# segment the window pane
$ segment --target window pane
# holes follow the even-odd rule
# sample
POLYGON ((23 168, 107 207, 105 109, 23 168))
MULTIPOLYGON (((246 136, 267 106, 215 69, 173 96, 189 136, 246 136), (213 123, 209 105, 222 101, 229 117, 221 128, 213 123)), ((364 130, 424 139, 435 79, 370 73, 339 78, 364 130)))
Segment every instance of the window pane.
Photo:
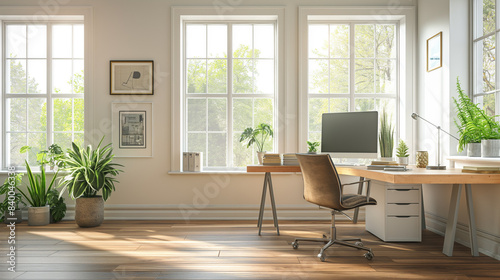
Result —
POLYGON ((207 166, 217 167, 223 167, 227 166, 226 161, 226 155, 227 151, 226 142, 226 133, 208 133, 208 151, 206 155, 207 157, 207 166))
POLYGON ((28 93, 47 93, 47 81, 46 60, 28 60, 28 93))
POLYGON ((187 24, 186 27, 186 58, 206 58, 206 25, 194 24, 187 24))
POLYGON ((218 59, 214 60, 208 60, 208 93, 227 93, 226 87, 227 83, 227 60, 218 59))
POLYGON ((253 61, 248 59, 233 59, 233 93, 254 93, 253 85, 254 81, 253 70, 253 61))
POLYGON ((226 118, 227 114, 226 109, 226 98, 209 98, 208 101, 208 131, 226 131, 226 122, 227 124, 226 118))
POLYGON ((355 111, 377 111, 381 112, 384 108, 392 117, 392 120, 395 121, 396 111, 396 104, 395 99, 391 98, 355 98, 355 111))
POLYGON ((72 25, 54 25, 52 28, 52 58, 72 58, 72 40, 73 42, 72 33, 72 25))
POLYGON ((53 127, 54 131, 72 131, 72 104, 71 99, 67 98, 54 98, 53 101, 53 127))
POLYGON ((375 39, 376 41, 376 54, 378 58, 396 58, 396 39, 395 35, 396 31, 396 26, 392 24, 377 24, 376 27, 375 39))
POLYGON ((206 133, 188 133, 187 146, 187 151, 192 152, 203 152, 204 156, 204 160, 206 160, 206 133))
POLYGON ((53 136, 53 142, 57 144, 64 150, 65 150, 71 147, 72 139, 72 134, 70 133, 54 133, 53 136))
POLYGON ((7 148, 6 146, 7 154, 7 165, 22 166, 26 157, 26 154, 20 154, 20 147, 27 145, 26 133, 7 133, 7 148))
POLYGON ((495 58, 496 54, 495 45, 495 35, 483 39, 483 44, 483 86, 482 88, 483 92, 489 92, 495 90, 496 84, 495 79, 496 73, 495 58))
POLYGON ((74 142, 81 147, 84 145, 84 133, 76 133, 75 132, 74 137, 73 143, 74 142))
POLYGON ((374 57, 374 24, 355 24, 355 53, 356 57, 369 58, 374 57))
POLYGON ((68 83, 72 87, 73 93, 84 93, 84 78, 83 80, 84 72, 84 61, 82 60, 73 60, 73 75, 71 79, 68 83))
POLYGON ((330 93, 344 93, 349 94, 349 60, 345 59, 330 59, 330 93))
POLYGON ((211 24, 213 25, 208 25, 208 43, 207 41, 208 49, 208 58, 227 58, 227 25, 215 25, 211 24))
POLYGON ((349 99, 345 98, 330 98, 330 111, 328 112, 347 112, 349 109, 349 99))
POLYGON ((258 93, 273 94, 275 85, 274 80, 274 60, 265 60, 255 59, 255 71, 254 75, 255 79, 255 92, 258 93))
POLYGON ((255 57, 264 58, 274 58, 274 25, 270 24, 255 24, 254 27, 254 39, 255 57))
POLYGON ((6 25, 6 56, 12 58, 26 58, 26 25, 6 25))
MULTIPOLYGON (((320 142, 321 144, 321 132, 311 132, 307 135, 309 136, 307 140, 307 141, 316 142, 320 142)), ((318 149, 318 151, 321 151, 321 146, 319 146, 318 149)))
POLYGON ((386 60, 378 59, 377 61, 376 82, 376 86, 375 84, 376 89, 375 93, 381 93, 396 94, 396 60, 386 60))
POLYGON ((237 167, 243 167, 254 163, 255 153, 253 147, 247 148, 247 146, 240 142, 239 141, 241 135, 241 131, 233 134, 233 165, 237 167))
MULTIPOLYGON (((6 63, 11 67, 7 67, 6 79, 7 83, 6 88, 7 93, 17 94, 18 93, 26 93, 26 60, 13 59, 11 60, 6 60, 6 63)), ((32 81, 29 83, 34 86, 32 81)))
POLYGON ((61 93, 66 94, 72 92, 71 84, 72 74, 72 60, 53 60, 52 63, 52 93, 61 93))
POLYGON ((6 123, 7 125, 7 131, 21 132, 25 132, 27 128, 26 112, 27 108, 26 107, 26 98, 8 98, 7 101, 8 115, 8 119, 6 123))
POLYGON ((207 93, 206 76, 206 60, 192 59, 187 59, 187 75, 186 73, 187 79, 187 93, 207 93))
POLYGON ((329 41, 328 40, 328 25, 324 24, 310 24, 308 30, 308 42, 309 58, 327 58, 328 56, 329 41))
POLYGON ((487 94, 489 95, 479 96, 476 99, 476 101, 479 105, 481 107, 485 110, 486 114, 492 116, 496 115, 496 105, 495 94, 487 94))
POLYGON ((329 79, 328 60, 322 59, 309 59, 308 72, 309 70, 308 77, 308 81, 309 93, 329 93, 329 79))
POLYGON ((39 132, 46 131, 47 127, 46 128, 47 118, 46 112, 47 108, 46 103, 46 99, 42 98, 31 98, 27 100, 28 104, 28 131, 35 132, 39 132))
POLYGON ((252 99, 248 98, 249 99, 235 98, 233 100, 233 130, 240 133, 244 131, 248 127, 252 127, 253 116, 253 105, 252 99))
POLYGON ((233 39, 233 57, 238 58, 250 58, 254 56, 252 51, 253 47, 252 40, 252 25, 246 24, 236 24, 232 26, 233 32, 232 33, 233 39))
POLYGON ((374 93, 374 60, 370 59, 355 59, 355 93, 374 93))
POLYGON ((256 98, 254 101, 254 127, 261 123, 265 123, 271 125, 274 130, 273 121, 273 103, 271 98, 256 98))
POLYGON ((322 114, 324 113, 328 113, 329 111, 329 102, 328 98, 310 98, 309 101, 309 132, 321 132, 322 114))
POLYGON ((188 131, 206 131, 206 99, 193 99, 189 98, 187 103, 188 107, 187 109, 188 117, 188 123, 187 125, 188 131))
POLYGON ((84 25, 82 24, 75 24, 77 25, 73 25, 73 57, 76 58, 84 58, 84 25))
POLYGON ((47 27, 44 25, 28 25, 28 58, 47 58, 47 27))
POLYGON ((330 52, 331 58, 349 58, 349 25, 343 24, 331 24, 330 27, 330 36, 331 40, 330 45, 330 52))
POLYGON ((76 98, 78 99, 74 99, 74 131, 84 131, 84 99, 82 98, 76 98))
POLYGON ((496 27, 495 26, 495 19, 496 13, 495 0, 483 0, 483 17, 482 21, 483 27, 483 34, 480 35, 476 37, 479 37, 489 33, 495 31, 496 27))
MULTIPOLYGON (((34 151, 40 151, 45 150, 47 149, 47 145, 46 140, 47 136, 46 133, 28 133, 28 145, 34 149, 34 151)), ((30 160, 30 164, 36 162, 36 157, 31 153, 29 153, 28 156, 30 160)))

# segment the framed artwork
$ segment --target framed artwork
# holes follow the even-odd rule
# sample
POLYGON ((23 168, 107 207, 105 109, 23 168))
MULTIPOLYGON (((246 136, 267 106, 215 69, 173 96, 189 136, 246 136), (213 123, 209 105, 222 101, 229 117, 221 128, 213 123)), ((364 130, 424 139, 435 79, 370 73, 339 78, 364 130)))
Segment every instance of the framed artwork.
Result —
POLYGON ((442 32, 440 32, 435 35, 431 37, 427 40, 427 72, 429 72, 439 68, 442 67, 442 32))
POLYGON ((112 138, 113 148, 116 157, 152 157, 152 102, 139 102, 135 103, 121 102, 112 102, 112 138))
POLYGON ((154 95, 154 68, 153 61, 151 60, 134 61, 134 60, 129 61, 121 60, 110 60, 110 95, 154 95))

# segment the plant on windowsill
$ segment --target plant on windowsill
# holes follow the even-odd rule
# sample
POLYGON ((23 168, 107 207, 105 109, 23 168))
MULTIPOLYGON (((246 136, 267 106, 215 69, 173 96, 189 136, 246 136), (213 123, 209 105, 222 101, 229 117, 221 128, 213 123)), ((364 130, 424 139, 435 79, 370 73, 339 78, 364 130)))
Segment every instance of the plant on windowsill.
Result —
POLYGON ((400 140, 397 148, 396 149, 396 155, 398 158, 399 164, 404 166, 408 165, 409 153, 408 154, 409 149, 405 142, 402 140, 400 140))
POLYGON ((104 136, 94 150, 90 144, 86 149, 72 142, 72 149, 68 151, 68 156, 62 159, 65 165, 63 169, 69 173, 60 182, 62 187, 61 194, 67 190, 72 199, 76 199, 75 216, 76 223, 81 227, 92 227, 99 226, 102 222, 104 218, 104 203, 115 189, 115 185, 118 181, 114 177, 123 171, 117 168, 123 165, 112 162, 114 157, 111 143, 101 147, 104 136), (103 195, 97 195, 100 191, 103 195))
POLYGON ((383 160, 392 160, 393 149, 394 145, 394 129, 390 120, 388 114, 384 108, 380 120, 380 125, 379 144, 381 156, 383 160))
POLYGON ((309 153, 315 154, 317 152, 317 148, 320 144, 319 142, 315 142, 307 141, 308 147, 308 153, 309 153))
POLYGON ((273 136, 273 130, 270 125, 265 123, 261 123, 255 128, 247 127, 243 132, 240 137, 239 141, 246 143, 248 149, 254 144, 256 145, 259 164, 262 164, 263 155, 265 154, 264 148, 266 141, 271 139, 273 136))
POLYGON ((0 186, 0 195, 5 195, 4 201, 0 203, 0 222, 11 223, 9 222, 22 223, 22 212, 21 208, 26 207, 26 203, 23 201, 21 193, 18 192, 18 186, 21 185, 23 173, 17 173, 14 177, 10 177, 5 180, 4 184, 0 186), (9 191, 13 190, 14 194, 9 191), (15 178, 12 180, 9 178, 15 178))

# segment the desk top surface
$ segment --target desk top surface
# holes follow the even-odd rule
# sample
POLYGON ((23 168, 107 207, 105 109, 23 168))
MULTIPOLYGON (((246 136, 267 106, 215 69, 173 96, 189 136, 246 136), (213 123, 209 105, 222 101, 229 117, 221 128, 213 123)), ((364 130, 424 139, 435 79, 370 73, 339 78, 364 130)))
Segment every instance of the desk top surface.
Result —
MULTIPOLYGON (((366 166, 340 166, 336 167, 339 174, 344 175, 349 175, 359 177, 363 177, 375 180, 396 184, 500 184, 500 174, 462 173, 461 169, 455 168, 449 168, 445 170, 429 170, 422 168, 409 167, 411 170, 403 172, 399 171, 367 170, 366 166)), ((285 166, 279 165, 275 166, 251 165, 247 167, 247 172, 300 172, 300 166, 285 166)))

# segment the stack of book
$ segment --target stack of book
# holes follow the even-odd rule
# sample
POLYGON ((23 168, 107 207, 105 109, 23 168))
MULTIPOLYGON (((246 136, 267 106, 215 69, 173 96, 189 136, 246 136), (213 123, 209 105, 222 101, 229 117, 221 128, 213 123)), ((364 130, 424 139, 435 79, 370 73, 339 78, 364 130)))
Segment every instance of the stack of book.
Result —
POLYGON ((263 159, 263 165, 281 165, 281 158, 280 154, 270 153, 265 153, 263 159))
POLYGON ((297 158, 295 153, 286 153, 288 154, 283 154, 283 165, 287 165, 288 166, 292 165, 294 166, 299 165, 297 158))
POLYGON ((462 172, 465 173, 484 173, 491 174, 500 173, 500 167, 496 166, 465 166, 462 168, 462 172))
POLYGON ((398 166, 398 163, 395 161, 372 161, 370 166, 369 164, 367 167, 367 169, 372 170, 383 170, 386 168, 388 168, 398 166))

